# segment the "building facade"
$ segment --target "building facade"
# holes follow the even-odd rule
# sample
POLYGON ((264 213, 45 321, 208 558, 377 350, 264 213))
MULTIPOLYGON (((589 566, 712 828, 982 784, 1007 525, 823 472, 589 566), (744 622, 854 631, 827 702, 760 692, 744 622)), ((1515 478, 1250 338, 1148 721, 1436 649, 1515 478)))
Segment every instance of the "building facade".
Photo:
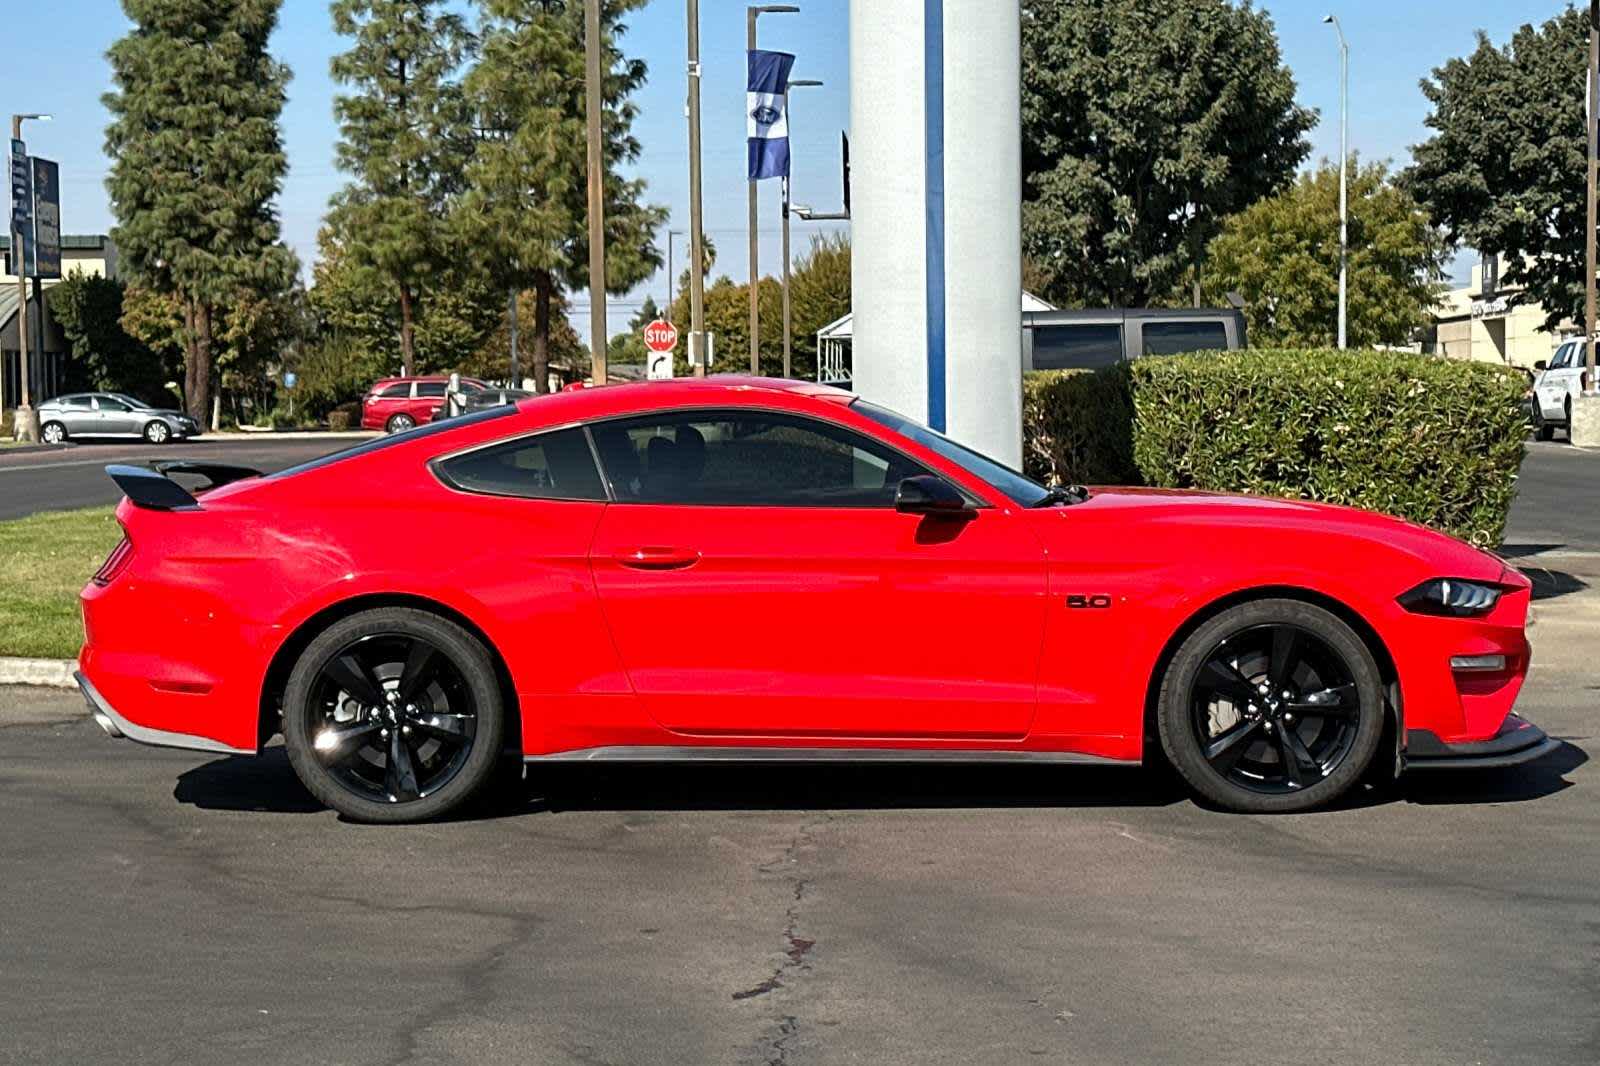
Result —
POLYGON ((1500 265, 1495 258, 1486 258, 1473 267, 1469 286, 1446 292, 1422 347, 1426 353, 1499 363, 1531 370, 1538 360, 1548 360, 1562 340, 1579 332, 1576 324, 1565 320, 1553 333, 1543 329, 1547 311, 1537 303, 1513 305, 1512 297, 1521 290, 1499 283, 1500 265))
MULTIPOLYGON (((31 378, 33 398, 36 402, 58 394, 66 345, 60 330, 51 320, 39 289, 40 283, 30 281, 28 287, 28 325, 33 358, 31 378)), ((18 279, 11 271, 11 236, 0 236, 0 249, 5 263, 0 268, 0 408, 11 409, 17 405, 20 389, 20 342, 18 309, 20 302, 18 279)), ((64 235, 61 239, 62 272, 64 277, 76 271, 87 276, 117 277, 118 259, 114 243, 106 235, 64 235)), ((41 284, 45 293, 59 282, 47 279, 41 284)))

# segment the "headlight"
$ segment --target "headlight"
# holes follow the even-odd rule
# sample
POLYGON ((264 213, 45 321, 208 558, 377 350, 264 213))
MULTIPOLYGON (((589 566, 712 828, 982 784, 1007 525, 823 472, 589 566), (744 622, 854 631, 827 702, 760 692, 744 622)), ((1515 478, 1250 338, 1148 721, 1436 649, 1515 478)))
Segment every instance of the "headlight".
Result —
POLYGON ((1398 602, 1408 610, 1418 613, 1456 617, 1471 617, 1485 615, 1495 607, 1501 595, 1501 589, 1491 584, 1455 579, 1433 579, 1398 597, 1398 602))

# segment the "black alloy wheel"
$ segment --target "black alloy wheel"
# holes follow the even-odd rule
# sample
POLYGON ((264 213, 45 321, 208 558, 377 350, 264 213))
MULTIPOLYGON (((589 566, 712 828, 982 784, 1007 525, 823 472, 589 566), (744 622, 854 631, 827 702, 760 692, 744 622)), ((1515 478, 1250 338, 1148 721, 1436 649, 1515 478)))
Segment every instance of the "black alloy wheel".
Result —
POLYGON ((312 642, 297 664, 285 694, 284 731, 291 760, 303 782, 318 798, 345 815, 362 821, 401 822, 437 817, 473 796, 492 772, 499 754, 503 716, 497 679, 485 648, 469 633, 444 618, 412 609, 385 608, 345 618, 312 642))
POLYGON ((1163 687, 1160 724, 1164 748, 1182 775, 1204 795, 1231 809, 1251 811, 1299 811, 1331 801, 1357 782, 1373 758, 1383 723, 1382 686, 1370 652, 1343 621, 1321 608, 1296 601, 1251 602, 1226 611, 1201 627, 1180 647, 1163 687))

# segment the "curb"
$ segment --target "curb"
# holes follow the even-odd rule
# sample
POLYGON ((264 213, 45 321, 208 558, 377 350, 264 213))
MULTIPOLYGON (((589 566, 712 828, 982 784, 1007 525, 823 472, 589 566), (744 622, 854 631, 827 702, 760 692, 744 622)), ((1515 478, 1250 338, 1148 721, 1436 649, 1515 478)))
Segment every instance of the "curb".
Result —
POLYGON ((0 657, 0 685, 24 685, 71 689, 77 687, 72 675, 77 666, 74 660, 41 659, 10 657, 0 657))
POLYGON ((0 449, 0 456, 30 454, 42 452, 54 452, 65 451, 76 446, 70 442, 61 444, 36 444, 9 446, 0 449))

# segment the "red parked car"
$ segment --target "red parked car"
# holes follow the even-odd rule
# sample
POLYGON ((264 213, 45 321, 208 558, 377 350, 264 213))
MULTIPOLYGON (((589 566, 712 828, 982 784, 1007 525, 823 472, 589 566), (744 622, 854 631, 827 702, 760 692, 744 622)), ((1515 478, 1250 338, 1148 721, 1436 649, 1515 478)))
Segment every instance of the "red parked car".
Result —
MULTIPOLYGON (((371 386, 362 403, 362 427, 369 429, 381 429, 390 433, 401 432, 432 421, 436 410, 440 408, 447 394, 450 379, 445 376, 419 376, 382 379, 371 386)), ((487 388, 484 383, 475 379, 460 378, 460 386, 462 393, 471 393, 487 388)))
POLYGON ((200 463, 107 468, 127 494, 117 513, 127 536, 82 593, 87 635, 77 676, 96 717, 111 735, 210 752, 252 754, 281 732, 294 768, 319 799, 356 820, 403 821, 442 815, 480 790, 507 749, 533 764, 567 760, 895 760, 1137 765, 1163 751, 1197 793, 1236 811, 1292 811, 1329 803, 1371 774, 1410 768, 1511 765, 1557 744, 1511 710, 1528 665, 1529 581, 1493 554, 1391 517, 1306 502, 1175 491, 1047 488, 903 417, 825 386, 732 377, 577 390, 452 419, 268 475, 200 463), (178 471, 207 475, 216 486, 196 497, 165 476, 178 471))

